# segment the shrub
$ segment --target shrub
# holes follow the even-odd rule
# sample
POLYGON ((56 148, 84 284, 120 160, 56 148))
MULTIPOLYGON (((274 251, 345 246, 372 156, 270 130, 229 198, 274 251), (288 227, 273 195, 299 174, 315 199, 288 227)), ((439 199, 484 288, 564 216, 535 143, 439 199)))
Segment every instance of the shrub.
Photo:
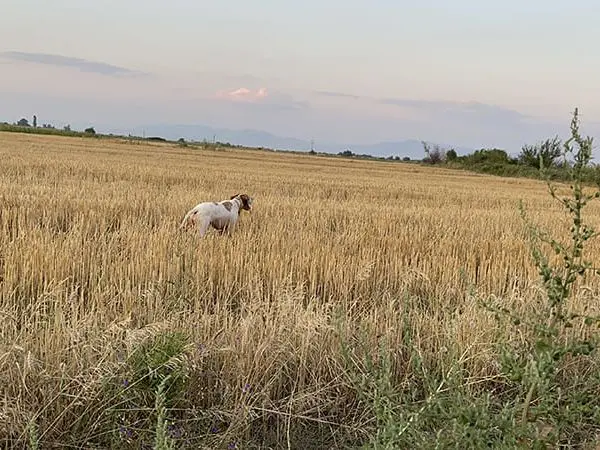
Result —
POLYGON ((426 156, 422 161, 431 164, 438 164, 444 162, 446 159, 446 150, 441 147, 437 144, 431 145, 423 140, 422 143, 426 156))
POLYGON ((523 146, 518 158, 520 163, 529 166, 537 168, 555 166, 558 158, 562 155, 561 146, 561 142, 557 136, 552 139, 547 139, 534 145, 527 145, 523 146))
POLYGON ((467 156, 466 159, 469 163, 475 164, 482 163, 491 163, 510 164, 514 162, 504 150, 493 148, 495 149, 483 149, 476 151, 472 154, 467 156))

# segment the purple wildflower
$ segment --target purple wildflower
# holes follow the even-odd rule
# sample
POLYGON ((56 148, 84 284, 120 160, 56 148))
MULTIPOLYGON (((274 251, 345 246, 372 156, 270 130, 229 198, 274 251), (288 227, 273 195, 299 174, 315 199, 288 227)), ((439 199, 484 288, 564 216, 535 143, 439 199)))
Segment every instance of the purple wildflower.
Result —
POLYGON ((172 424, 168 426, 168 432, 170 437, 176 439, 178 439, 182 437, 183 433, 182 429, 180 427, 176 427, 176 426, 172 424))
POLYGON ((242 392, 245 393, 249 392, 251 389, 251 385, 247 383, 246 383, 242 389, 242 392))
POLYGON ((235 442, 230 442, 232 443, 229 443, 227 448, 230 450, 233 450, 237 448, 237 446, 235 442))
POLYGON ((120 425, 119 428, 119 432, 122 437, 126 438, 130 438, 133 436, 133 432, 129 429, 126 427, 122 425, 120 425))

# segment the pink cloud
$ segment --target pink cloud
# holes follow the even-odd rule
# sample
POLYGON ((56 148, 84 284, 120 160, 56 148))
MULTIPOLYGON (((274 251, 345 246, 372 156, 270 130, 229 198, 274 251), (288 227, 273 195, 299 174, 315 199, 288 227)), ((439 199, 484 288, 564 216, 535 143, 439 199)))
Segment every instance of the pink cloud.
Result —
POLYGON ((255 91, 251 91, 250 89, 243 87, 237 89, 229 91, 220 91, 215 94, 217 98, 235 101, 246 101, 250 102, 257 101, 268 96, 267 89, 263 87, 255 91))

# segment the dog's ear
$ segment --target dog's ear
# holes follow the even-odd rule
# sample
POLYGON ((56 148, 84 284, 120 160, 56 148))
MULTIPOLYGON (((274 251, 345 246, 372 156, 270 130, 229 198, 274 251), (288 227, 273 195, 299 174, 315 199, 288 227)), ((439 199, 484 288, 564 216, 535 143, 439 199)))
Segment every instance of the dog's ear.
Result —
POLYGON ((230 200, 231 200, 239 196, 241 194, 236 194, 232 196, 231 195, 230 200))

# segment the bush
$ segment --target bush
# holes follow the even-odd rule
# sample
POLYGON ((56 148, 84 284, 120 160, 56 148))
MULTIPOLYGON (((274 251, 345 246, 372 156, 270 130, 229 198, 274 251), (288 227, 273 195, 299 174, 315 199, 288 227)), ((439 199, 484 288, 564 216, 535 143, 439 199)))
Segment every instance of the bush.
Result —
POLYGON ((518 159, 521 164, 536 168, 556 166, 557 159, 562 155, 561 142, 556 136, 552 139, 548 139, 537 144, 533 145, 524 145, 518 159))
POLYGON ((458 156, 456 151, 453 149, 451 149, 446 152, 446 160, 449 162, 454 161, 456 160, 458 156))
POLYGON ((441 147, 437 144, 431 145, 424 141, 422 143, 426 156, 422 161, 431 164, 438 164, 444 162, 446 159, 446 150, 441 147))

